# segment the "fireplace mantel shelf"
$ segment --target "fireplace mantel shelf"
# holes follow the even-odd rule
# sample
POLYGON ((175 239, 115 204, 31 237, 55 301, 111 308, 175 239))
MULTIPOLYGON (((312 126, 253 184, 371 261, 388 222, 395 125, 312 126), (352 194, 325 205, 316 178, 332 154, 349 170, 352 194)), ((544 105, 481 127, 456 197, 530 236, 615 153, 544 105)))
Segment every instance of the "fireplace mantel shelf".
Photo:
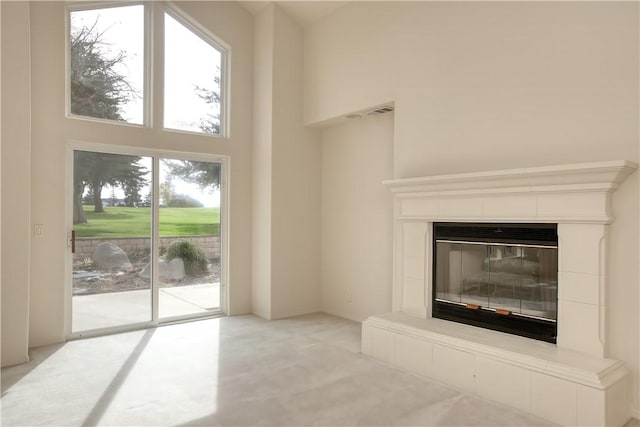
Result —
POLYGON ((610 189, 614 189, 639 167, 636 163, 624 160, 561 165, 468 173, 430 176, 389 180, 382 182, 394 193, 399 197, 415 197, 417 193, 435 193, 457 195, 462 194, 511 193, 536 191, 549 193, 558 192, 610 189))
POLYGON ((627 177, 637 169, 637 164, 624 160, 505 170, 390 180, 382 182, 394 193, 397 203, 396 220, 470 221, 501 222, 521 222, 590 223, 609 224, 614 220, 610 212, 609 196, 627 177))

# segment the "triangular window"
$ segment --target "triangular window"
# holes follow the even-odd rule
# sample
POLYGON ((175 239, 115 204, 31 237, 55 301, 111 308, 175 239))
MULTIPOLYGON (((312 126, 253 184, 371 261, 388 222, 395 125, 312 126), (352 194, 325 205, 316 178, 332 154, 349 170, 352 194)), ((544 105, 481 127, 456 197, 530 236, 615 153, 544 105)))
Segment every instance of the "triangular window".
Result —
POLYGON ((217 135, 221 135, 223 119, 221 73, 223 69, 224 51, 213 39, 172 12, 166 12, 164 16, 165 52, 164 75, 164 128, 217 135))

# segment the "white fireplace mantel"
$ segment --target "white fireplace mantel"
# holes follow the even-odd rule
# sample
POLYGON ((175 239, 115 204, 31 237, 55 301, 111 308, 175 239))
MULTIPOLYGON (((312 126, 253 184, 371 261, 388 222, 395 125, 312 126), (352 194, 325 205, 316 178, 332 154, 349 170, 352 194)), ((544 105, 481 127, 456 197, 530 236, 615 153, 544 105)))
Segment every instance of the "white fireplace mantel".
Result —
POLYGON ((624 424, 629 414, 625 402, 628 373, 620 362, 607 358, 606 316, 607 308, 606 257, 608 225, 614 221, 611 211, 611 194, 638 166, 634 163, 622 160, 390 180, 383 183, 394 193, 394 263, 392 305, 394 314, 369 317, 363 324, 363 352, 418 374, 434 373, 438 379, 510 404, 561 424, 624 424), (478 332, 478 336, 495 336, 494 345, 460 337, 470 336, 477 328, 431 318, 432 290, 432 227, 434 222, 541 222, 558 224, 558 345, 537 342, 492 331, 489 335, 478 332), (502 370, 520 377, 506 386, 500 380, 488 379, 486 373, 502 370), (453 360, 467 365, 466 369, 446 369, 453 360), (588 383, 578 379, 588 377, 597 379, 588 383), (519 392, 513 388, 520 380, 522 388, 519 392), (598 366, 595 371, 577 367, 598 366), (415 352, 425 354, 417 360, 415 352), (586 413, 578 408, 590 408, 586 413), (531 351, 537 359, 532 362, 531 351))
POLYGON ((391 180, 384 182, 394 194, 399 209, 396 213, 396 219, 417 219, 471 221, 539 222, 577 222, 610 223, 612 219, 610 212, 609 195, 638 167, 635 163, 627 161, 608 161, 603 162, 529 168, 391 180))

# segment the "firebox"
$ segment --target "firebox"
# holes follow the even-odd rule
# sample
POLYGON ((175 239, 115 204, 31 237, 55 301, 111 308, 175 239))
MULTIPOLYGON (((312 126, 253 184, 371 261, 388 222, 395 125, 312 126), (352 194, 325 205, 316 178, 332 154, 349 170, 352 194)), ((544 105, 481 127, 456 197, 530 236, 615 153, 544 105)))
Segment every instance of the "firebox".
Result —
POLYGON ((535 223, 433 223, 433 294, 432 317, 449 320, 555 343, 557 334, 558 248, 557 224, 535 223))

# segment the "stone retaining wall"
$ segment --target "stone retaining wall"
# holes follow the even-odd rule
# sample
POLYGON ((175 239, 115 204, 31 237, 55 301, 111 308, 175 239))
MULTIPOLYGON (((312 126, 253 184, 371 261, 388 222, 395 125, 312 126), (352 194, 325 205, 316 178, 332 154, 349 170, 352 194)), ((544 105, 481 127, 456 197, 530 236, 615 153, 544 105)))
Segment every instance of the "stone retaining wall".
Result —
MULTIPOLYGON (((138 251, 149 251, 151 239, 147 238, 132 237, 130 238, 76 238, 74 258, 74 261, 80 261, 93 256, 96 247, 103 242, 110 242, 120 247, 123 251, 129 255, 138 251)), ((176 240, 187 240, 192 242, 204 250, 208 259, 220 259, 220 235, 211 235, 209 236, 166 236, 160 238, 160 246, 165 248, 171 243, 176 240)))

